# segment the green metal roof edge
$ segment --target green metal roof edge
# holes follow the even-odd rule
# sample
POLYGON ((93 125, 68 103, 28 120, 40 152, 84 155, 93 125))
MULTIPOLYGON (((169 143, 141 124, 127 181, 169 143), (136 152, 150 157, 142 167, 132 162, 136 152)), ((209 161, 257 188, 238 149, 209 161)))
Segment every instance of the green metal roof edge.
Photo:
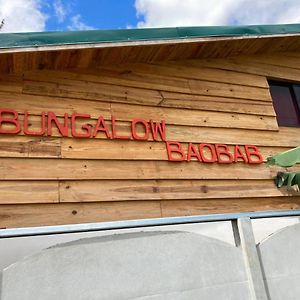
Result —
POLYGON ((198 27, 185 27, 163 28, 132 29, 116 30, 101 30, 79 31, 53 32, 16 33, 0 33, 0 48, 21 48, 43 46, 74 45, 74 44, 97 43, 151 41, 181 39, 193 38, 214 37, 247 36, 293 34, 300 33, 300 24, 283 24, 281 25, 260 25, 238 26, 220 26, 198 27))

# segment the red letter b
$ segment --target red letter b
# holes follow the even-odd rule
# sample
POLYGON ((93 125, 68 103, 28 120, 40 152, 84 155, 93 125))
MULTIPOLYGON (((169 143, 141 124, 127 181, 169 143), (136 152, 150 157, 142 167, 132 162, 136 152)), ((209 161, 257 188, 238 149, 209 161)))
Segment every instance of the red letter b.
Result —
POLYGON ((18 114, 15 110, 7 109, 1 109, 0 112, 0 134, 18 134, 21 130, 21 128, 20 123, 18 119, 18 114), (15 128, 11 129, 4 129, 2 128, 2 124, 10 124, 14 125, 15 128), (4 116, 2 115, 6 114, 13 115, 11 116, 4 116))

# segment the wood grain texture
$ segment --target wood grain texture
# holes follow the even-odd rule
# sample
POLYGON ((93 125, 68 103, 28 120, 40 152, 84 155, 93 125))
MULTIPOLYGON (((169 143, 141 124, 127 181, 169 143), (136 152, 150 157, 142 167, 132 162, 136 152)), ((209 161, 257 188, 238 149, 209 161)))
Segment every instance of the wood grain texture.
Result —
MULTIPOLYGON (((0 91, 0 107, 8 109, 16 109, 21 115, 27 110, 30 115, 35 115, 40 116, 43 111, 47 112, 52 111, 58 116, 63 116, 66 112, 70 115, 75 112, 82 113, 88 113, 93 120, 91 122, 96 123, 96 119, 101 115, 108 121, 113 114, 117 120, 126 121, 130 121, 134 119, 144 118, 146 120, 161 121, 163 118, 167 124, 193 126, 231 128, 241 128, 263 130, 278 130, 276 118, 265 113, 255 115, 253 114, 226 112, 219 112, 200 110, 193 110, 192 115, 188 109, 145 106, 120 104, 93 101, 71 100, 62 100, 55 97, 52 99, 51 97, 35 96, 1 93, 0 91)), ((33 117, 33 122, 40 119, 33 117)))
MULTIPOLYGON (((235 145, 257 145, 265 160, 269 156, 300 145, 300 128, 278 127, 267 82, 269 78, 298 81, 300 77, 300 55, 296 52, 279 53, 253 55, 263 42, 258 40, 244 43, 223 41, 222 46, 224 53, 220 52, 220 44, 185 47, 170 45, 166 47, 151 46, 144 50, 131 47, 117 49, 90 49, 61 52, 9 55, 0 55, 0 59, 6 59, 0 67, 0 108, 16 109, 20 114, 19 118, 22 124, 24 110, 30 111, 30 130, 40 130, 40 112, 51 111, 62 117, 65 112, 70 114, 74 112, 91 114, 91 120, 78 120, 75 127, 79 132, 85 123, 95 126, 98 115, 104 116, 109 129, 112 114, 116 117, 118 135, 130 135, 131 119, 140 118, 157 121, 165 119, 167 140, 181 142, 183 149, 187 149, 188 142, 228 144, 230 149, 235 145), (241 51, 246 55, 227 56, 241 51)), ((148 218, 157 217, 284 209, 299 209, 300 198, 287 188, 277 189, 272 182, 278 171, 299 171, 299 165, 292 168, 280 168, 264 164, 256 165, 247 165, 240 162, 231 165, 207 164, 196 162, 169 163, 164 141, 108 140, 102 132, 93 139, 62 138, 56 129, 51 137, 40 137, 0 135, 0 227, 19 227, 148 218)), ((266 39, 263 47, 273 52, 282 46, 291 51, 293 43, 280 38, 272 50, 266 39)), ((138 133, 144 133, 139 127, 138 133)))
MULTIPOLYGON (((164 161, 168 160, 165 142, 127 141, 121 140, 87 139, 59 138, 36 137, 22 136, 0 135, 0 157, 6 157, 15 158, 19 157, 46 158, 53 158, 82 159, 93 160, 97 159, 104 160, 153 160, 164 161)), ((289 147, 282 147, 260 146, 259 150, 265 162, 269 156, 289 150, 289 147)), ((188 148, 188 143, 181 143, 183 149, 186 153, 188 148)), ((228 145, 230 152, 234 153, 234 146, 228 145)), ((203 153, 209 155, 209 150, 203 147, 203 153)), ((197 160, 193 156, 190 160, 197 160)))
POLYGON ((35 95, 29 95, 11 92, 0 92, 0 108, 13 109, 20 113, 24 113, 24 111, 28 111, 31 115, 41 115, 41 112, 46 111, 44 112, 52 111, 58 116, 63 116, 66 112, 70 114, 75 112, 82 113, 89 113, 93 118, 97 118, 101 114, 105 118, 110 118, 111 114, 110 103, 97 101, 88 101, 76 99, 63 99, 59 97, 50 97, 35 95))
POLYGON ((274 107, 273 109, 272 103, 264 101, 257 101, 249 99, 245 99, 224 97, 218 97, 198 95, 187 94, 183 94, 167 92, 160 92, 163 98, 161 102, 160 101, 160 106, 165 107, 169 107, 184 108, 192 110, 196 109, 201 110, 213 111, 226 112, 233 112, 249 114, 275 116, 274 107))
POLYGON ((134 180, 139 179, 220 179, 271 179, 274 172, 286 169, 267 166, 266 164, 248 165, 242 163, 228 164, 206 164, 194 161, 181 163, 164 161, 128 161, 106 160, 81 160, 59 159, 42 159, 20 158, 16 159, 10 158, 0 158, 0 179, 5 180, 54 180, 58 179, 65 180, 82 179, 80 180, 93 179, 130 179, 134 180))
POLYGON ((196 200, 181 200, 167 201, 165 200, 161 201, 162 209, 162 213, 163 217, 187 216, 220 213, 246 212, 257 211, 284 210, 300 209, 300 197, 299 197, 295 197, 261 198, 257 198, 239 199, 235 198, 229 199, 222 199, 196 200))
MULTIPOLYGON (((62 97, 46 96, 21 94, 12 90, 9 86, 6 86, 7 91, 4 90, 0 91, 0 103, 1 107, 14 109, 17 107, 20 112, 26 110, 27 110, 34 114, 38 114, 42 111, 53 111, 60 115, 65 114, 66 109, 70 112, 80 112, 89 111, 90 114, 95 117, 101 112, 104 116, 108 116, 110 111, 110 104, 106 102, 94 100, 83 100, 75 98, 64 98, 62 102, 62 97)), ((185 108, 195 110, 239 113, 248 114, 272 116, 276 116, 271 102, 247 99, 208 96, 188 94, 175 93, 167 91, 160 91, 161 97, 160 107, 164 107, 185 108)), ((147 106, 147 103, 142 104, 147 106)))
POLYGON ((264 76, 249 74, 244 74, 239 72, 223 70, 219 71, 214 70, 216 69, 203 67, 203 68, 186 66, 185 61, 179 60, 175 61, 150 63, 146 64, 139 63, 133 64, 125 64, 114 66, 105 66, 100 68, 97 72, 89 70, 81 70, 95 76, 99 72, 101 75, 122 77, 131 80, 140 79, 140 76, 143 76, 151 74, 151 76, 159 74, 161 76, 189 79, 203 80, 206 81, 245 85, 246 86, 253 86, 267 88, 268 86, 264 76))
POLYGON ((11 75, 5 75, 0 77, 0 92, 12 92, 21 94, 22 92, 23 87, 21 78, 19 76, 11 75))
MULTIPOLYGON (((62 139, 61 154, 63 158, 78 159, 97 159, 140 160, 168 160, 167 154, 165 142, 152 142, 130 141, 91 139, 87 140, 73 139, 62 139)), ((259 150, 265 160, 270 156, 291 149, 287 147, 272 147, 260 146, 259 150)), ((187 154, 188 145, 187 143, 181 143, 183 149, 187 154)), ((233 146, 229 145, 231 153, 234 151, 233 146)), ((204 149, 203 153, 209 155, 208 150, 204 149)), ((196 160, 196 158, 191 158, 191 160, 196 160)))
POLYGON ((59 203, 59 183, 56 181, 28 181, 30 182, 22 181, 0 181, 0 191, 1 189, 0 198, 0 213, 1 211, 2 204, 11 204, 34 203, 59 203))
POLYGON ((63 181, 60 185, 60 202, 99 202, 108 201, 145 200, 150 200, 200 199, 223 198, 234 198, 281 197, 288 194, 287 189, 278 189, 272 180, 179 180, 142 180, 138 181, 124 180, 98 180, 90 181, 87 180, 83 181, 63 181))
POLYGON ((142 118, 147 120, 151 119, 155 121, 161 121, 163 118, 166 122, 166 124, 193 126, 208 127, 229 128, 243 128, 260 130, 278 130, 277 122, 275 117, 264 116, 260 115, 255 116, 253 115, 221 112, 201 111, 197 110, 192 113, 188 110, 184 109, 177 109, 165 108, 151 107, 132 105, 117 104, 113 103, 111 106, 112 112, 119 120, 128 121, 137 118, 142 118))
POLYGON ((36 158, 41 157, 52 158, 57 157, 61 157, 61 139, 42 137, 15 136, 9 135, 0 135, 0 157, 32 157, 36 158))
POLYGON ((156 218, 161 217, 160 201, 140 201, 136 202, 128 201, 126 202, 94 203, 60 204, 38 204, 20 205, 16 204, 12 205, 0 205, 0 228, 8 228, 34 226, 57 225, 68 224, 87 223, 120 220, 124 220, 150 218, 156 218))
POLYGON ((142 104, 157 104, 161 101, 156 102, 160 96, 159 91, 166 91, 208 96, 214 96, 250 99, 260 101, 271 101, 270 95, 268 89, 256 87, 225 83, 214 82, 191 79, 183 84, 172 78, 174 88, 169 88, 166 81, 166 86, 161 84, 167 79, 159 79, 160 84, 143 87, 137 86, 133 83, 129 86, 116 82, 110 83, 97 82, 58 78, 45 78, 43 82, 41 77, 39 81, 35 78, 28 77, 24 82, 23 92, 29 94, 38 94, 42 95, 68 97, 96 100, 106 99, 106 101, 120 102, 142 104))
POLYGON ((232 37, 211 37, 175 40, 154 41, 142 42, 135 42, 109 43, 90 45, 72 45, 46 46, 41 49, 32 48, 25 51, 22 49, 1 49, 1 57, 2 61, 0 71, 5 72, 20 72, 20 70, 52 69, 75 68, 83 68, 109 66, 115 64, 143 62, 149 63, 153 62, 170 61, 185 59, 218 58, 222 58, 239 55, 249 55, 265 53, 271 54, 280 51, 299 51, 300 47, 299 37, 296 33, 295 35, 264 36, 232 37))
POLYGON ((298 54, 296 53, 286 53, 283 55, 279 53, 274 53, 276 54, 268 55, 264 54, 253 56, 251 56, 251 61, 256 62, 262 63, 263 64, 263 68, 267 68, 266 67, 265 65, 274 66, 280 66, 285 68, 296 69, 300 70, 300 57, 296 55, 298 54))
POLYGON ((36 226, 53 225, 95 222, 101 222, 119 220, 127 220, 149 218, 167 217, 197 215, 201 215, 217 213, 244 212, 256 210, 262 211, 292 209, 299 209, 300 205, 299 197, 279 197, 273 198, 219 199, 191 200, 183 200, 139 201, 110 202, 94 203, 62 203, 58 204, 0 205, 0 228, 7 228, 36 226))
POLYGON ((23 93, 28 94, 60 97, 67 98, 71 98, 95 100, 114 102, 120 102, 144 105, 158 105, 163 99, 159 91, 139 88, 116 86, 112 89, 111 85, 99 83, 99 84, 83 82, 84 83, 79 82, 77 86, 70 84, 67 85, 62 83, 42 82, 31 81, 27 80, 23 86, 23 93))
POLYGON ((297 147, 300 143, 299 129, 297 128, 280 127, 278 132, 235 129, 215 128, 202 128, 179 126, 173 126, 168 126, 167 137, 170 140, 176 140, 184 142, 198 142, 217 143, 221 140, 227 144, 252 144, 260 146, 297 147))
MULTIPOLYGON (((171 68, 169 74, 164 74, 165 66, 160 66, 156 68, 156 72, 134 72, 130 69, 137 69, 134 67, 119 71, 99 69, 93 74, 88 70, 82 70, 79 72, 58 72, 45 70, 36 72, 29 72, 24 74, 25 81, 46 82, 60 83, 65 85, 82 86, 83 88, 86 83, 93 87, 96 83, 103 84, 110 84, 113 89, 115 85, 154 90, 182 93, 188 94, 190 93, 203 95, 203 93, 218 96, 219 92, 211 90, 221 90, 226 94, 228 90, 235 96, 235 92, 240 91, 244 95, 247 91, 249 99, 257 99, 250 96, 256 94, 261 95, 260 100, 271 101, 270 97, 267 91, 268 87, 267 83, 264 77, 250 75, 229 71, 222 71, 217 75, 214 69, 203 68, 197 71, 203 76, 190 77, 190 75, 185 77, 176 75, 182 72, 175 67, 171 68), (208 73, 208 76, 204 75, 208 73)), ((187 68, 185 74, 192 74, 193 69, 187 68)), ((246 97, 237 97, 241 99, 246 97)))
MULTIPOLYGON (((247 128, 214 127, 202 126, 176 125, 168 124, 166 126, 166 138, 171 141, 192 142, 198 143, 200 142, 215 143, 238 144, 252 144, 270 146, 283 146, 291 147, 299 145, 299 137, 298 130, 294 128, 281 128, 280 131, 276 131, 273 125, 270 124, 271 130, 264 129, 252 130, 255 123, 251 122, 248 125, 244 123, 240 126, 249 127, 247 128), (248 128, 252 126, 252 129, 248 128)), ((117 120, 116 125, 117 134, 131 137, 131 122, 117 120)), ((28 127, 31 132, 40 132, 41 128, 41 116, 29 116, 28 121, 28 127)), ((95 129, 97 121, 96 119, 77 119, 75 124, 76 132, 81 132, 82 125, 88 125, 95 129)), ((55 126, 52 126, 52 137, 61 137, 61 135, 55 126)), ((137 134, 140 136, 144 136, 145 132, 144 128, 138 125, 137 130, 137 134)), ((98 132, 95 137, 97 139, 107 139, 107 136, 102 132, 98 132)), ((15 129, 13 124, 3 124, 3 128, 9 130, 15 129)), ((204 117, 199 121, 203 121, 199 125, 214 122, 205 120, 208 117, 204 117)), ((111 134, 111 121, 106 121, 106 126, 111 134)), ((71 122, 69 117, 68 136, 71 137, 71 122)), ((19 119, 23 129, 24 115, 19 115, 19 119)), ((227 119, 231 118, 232 119, 239 118, 229 114, 227 119)), ((65 119, 58 117, 59 122, 63 124, 65 119)), ((265 119, 261 117, 261 124, 265 123, 265 119)), ((152 134, 149 134, 149 140, 152 141, 152 134)), ((224 126, 230 126, 230 124, 224 123, 224 126)), ((235 123, 239 123, 238 119, 235 123)), ((265 124, 261 126, 269 126, 265 124)), ((19 133, 22 135, 23 131, 19 133)))
MULTIPOLYGON (((207 132, 210 128, 204 130, 198 127, 172 126, 168 125, 166 131, 166 140, 176 140, 184 142, 208 142, 209 138, 204 140, 201 136, 201 132, 207 132), (194 132, 198 134, 194 137, 192 136, 194 132), (185 135, 181 134, 183 131, 185 135)), ((116 131, 118 135, 127 136, 130 141, 131 137, 131 122, 120 122, 120 121, 116 123, 116 131)), ((41 116, 30 116, 28 120, 28 130, 31 132, 41 132, 41 116)), ((222 143, 226 142, 229 144, 234 144, 234 138, 226 139, 226 133, 230 134, 231 130, 229 131, 217 129, 214 131, 215 133, 214 140, 218 140, 224 134, 225 139, 222 138, 222 143)), ((96 120, 91 120, 87 121, 83 119, 82 120, 78 119, 75 125, 76 132, 81 132, 82 129, 82 125, 88 125, 94 128, 96 124, 96 120)), ((62 136, 56 126, 51 126, 51 137, 54 138, 62 136)), ((103 139, 107 140, 108 138, 105 133, 100 131, 91 139, 103 139)), ((15 125, 8 123, 4 123, 2 126, 3 129, 8 130, 15 130, 15 125)), ((142 136, 146 133, 143 127, 138 125, 137 130, 137 135, 142 136)), ((111 122, 107 120, 106 125, 108 129, 110 135, 111 133, 111 122)), ((70 127, 71 129, 71 124, 69 124, 67 133, 68 137, 72 137, 70 127)), ((23 126, 24 115, 19 115, 19 121, 23 126)), ((245 130, 238 130, 237 134, 249 133, 249 131, 245 130)), ((149 137, 148 141, 153 141, 152 134, 149 134, 149 137)), ((59 122, 63 124, 63 118, 58 118, 59 122)), ((257 136, 267 136, 267 132, 263 132, 263 134, 257 136)), ((19 134, 20 136, 24 135, 23 129, 19 134)), ((1 136, 9 136, 9 134, 5 134, 1 136)), ((257 140, 254 139, 251 141, 255 142, 257 140)), ((89 141, 86 137, 84 140, 89 141)), ((249 141, 249 137, 247 140, 249 141)))
POLYGON ((299 68, 299 61, 297 58, 293 60, 294 65, 291 67, 292 61, 287 59, 285 53, 281 53, 276 55, 267 55, 258 56, 260 55, 250 56, 240 56, 224 59, 193 60, 187 61, 187 65, 195 67, 206 67, 232 71, 239 72, 243 72, 249 74, 253 74, 262 76, 266 76, 271 79, 287 80, 299 82, 300 69, 299 68))

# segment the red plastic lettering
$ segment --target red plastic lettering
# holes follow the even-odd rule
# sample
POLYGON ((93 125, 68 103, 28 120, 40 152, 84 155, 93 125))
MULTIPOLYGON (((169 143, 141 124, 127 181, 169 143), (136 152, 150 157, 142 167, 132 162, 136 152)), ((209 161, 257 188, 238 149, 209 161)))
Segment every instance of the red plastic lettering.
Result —
POLYGON ((199 144, 199 146, 198 146, 200 154, 204 163, 211 163, 216 162, 217 158, 215 150, 214 145, 208 144, 199 144), (205 157, 203 150, 204 146, 205 147, 209 149, 211 154, 211 158, 209 158, 205 157))
POLYGON ((189 143, 187 153, 187 161, 190 161, 191 159, 191 157, 193 157, 197 158, 198 161, 202 161, 199 153, 193 144, 194 143, 189 143))
POLYGON ((17 111, 9 109, 0 109, 0 134, 18 134, 21 130, 21 126, 18 118, 18 114, 17 111), (2 126, 4 124, 10 124, 14 125, 14 128, 12 129, 3 129, 2 126), (4 114, 8 114, 13 116, 4 116, 4 114))
POLYGON ((247 158, 242 151, 241 152, 240 146, 236 145, 234 147, 234 162, 238 162, 238 159, 241 159, 245 162, 243 163, 248 163, 248 159, 247 158))
POLYGON ((96 136, 98 132, 99 131, 104 132, 107 138, 111 138, 110 134, 107 127, 106 126, 104 118, 100 115, 97 121, 97 123, 94 130, 93 137, 97 137, 96 136))
POLYGON ((110 138, 115 139, 120 139, 129 140, 132 138, 129 136, 121 136, 117 135, 116 126, 116 120, 114 116, 113 115, 111 119, 112 125, 111 124, 112 128, 112 137, 110 138))
POLYGON ((30 126, 28 122, 28 120, 29 116, 27 111, 25 111, 24 116, 24 126, 23 130, 25 135, 34 136, 42 136, 44 135, 46 130, 45 128, 46 124, 45 117, 45 112, 42 112, 41 117, 41 130, 37 132, 29 131, 28 127, 30 126))
POLYGON ((89 119, 91 116, 88 114, 73 113, 71 117, 71 132, 73 137, 80 138, 90 138, 91 136, 91 125, 86 124, 81 126, 81 130, 85 133, 78 133, 76 130, 76 119, 79 118, 85 118, 89 119))
POLYGON ((259 164, 263 162, 263 158, 259 151, 257 147, 253 145, 245 145, 246 154, 249 162, 249 164, 259 164), (253 155, 256 159, 252 160, 253 155))
POLYGON ((223 144, 215 144, 216 153, 217 155, 217 159, 219 163, 232 163, 233 161, 233 157, 230 153, 227 145, 223 144), (224 160, 223 156, 227 156, 225 157, 229 158, 224 160))
POLYGON ((148 140, 149 138, 149 129, 148 122, 146 120, 142 119, 136 119, 132 120, 131 128, 132 134, 133 139, 138 140, 148 140), (139 136, 137 133, 137 125, 140 124, 144 127, 144 136, 139 136))
POLYGON ((62 136, 67 137, 68 137, 68 113, 65 113, 64 116, 64 125, 61 124, 58 120, 56 115, 52 112, 48 112, 47 132, 48 137, 49 136, 52 136, 52 122, 54 122, 59 131, 62 136))
POLYGON ((166 143, 167 152, 168 156, 168 160, 171 161, 184 161, 185 159, 185 155, 179 142, 173 141, 174 142, 168 141, 166 143), (171 154, 175 153, 176 154, 175 157, 171 154), (179 154, 179 158, 178 156, 179 154))
POLYGON ((166 128, 165 121, 163 120, 160 122, 162 123, 154 122, 151 120, 150 119, 150 123, 153 139, 155 141, 159 141, 158 134, 158 132, 160 136, 162 141, 166 141, 166 128))

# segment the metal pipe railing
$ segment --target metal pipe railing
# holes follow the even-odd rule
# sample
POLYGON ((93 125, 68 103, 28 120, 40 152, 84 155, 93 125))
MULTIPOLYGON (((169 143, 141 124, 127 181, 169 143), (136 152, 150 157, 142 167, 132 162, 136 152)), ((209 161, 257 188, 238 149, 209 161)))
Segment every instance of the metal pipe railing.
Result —
POLYGON ((49 226, 35 227, 8 229, 0 229, 0 239, 7 238, 25 237, 32 236, 50 235, 87 232, 103 231, 129 229, 173 225, 182 225, 187 224, 208 222, 229 221, 247 217, 251 219, 283 217, 300 216, 300 210, 284 210, 280 211, 269 211, 251 212, 205 215, 195 216, 173 217, 146 219, 118 221, 93 223, 76 224, 49 226))

